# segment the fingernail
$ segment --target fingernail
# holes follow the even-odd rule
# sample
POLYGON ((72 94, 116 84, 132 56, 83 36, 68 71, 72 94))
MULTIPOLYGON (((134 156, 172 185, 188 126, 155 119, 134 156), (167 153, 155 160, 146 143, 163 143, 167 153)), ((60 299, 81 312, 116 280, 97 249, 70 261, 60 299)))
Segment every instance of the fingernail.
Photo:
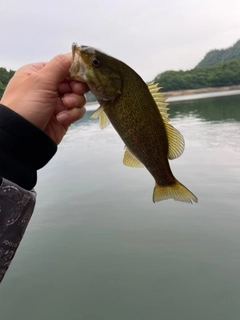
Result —
POLYGON ((62 114, 58 114, 56 117, 58 122, 62 124, 65 124, 69 122, 69 119, 67 114, 65 113, 60 113, 62 114))

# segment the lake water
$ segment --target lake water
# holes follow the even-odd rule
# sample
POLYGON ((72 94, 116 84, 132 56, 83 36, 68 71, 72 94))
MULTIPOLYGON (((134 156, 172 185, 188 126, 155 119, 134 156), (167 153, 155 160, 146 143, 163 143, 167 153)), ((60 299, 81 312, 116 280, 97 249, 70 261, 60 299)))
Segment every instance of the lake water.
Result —
POLYGON ((200 203, 191 205, 171 200, 156 203, 152 203, 153 179, 146 169, 129 168, 122 164, 123 143, 111 126, 101 132, 98 122, 89 118, 93 111, 88 111, 83 120, 72 126, 60 147, 57 155, 39 174, 37 187, 38 199, 35 212, 16 256, 0 288, 0 320, 159 320, 240 320, 240 95, 228 96, 178 102, 172 102, 170 111, 171 123, 184 134, 186 144, 185 151, 181 157, 170 162, 174 175, 198 197, 200 203))

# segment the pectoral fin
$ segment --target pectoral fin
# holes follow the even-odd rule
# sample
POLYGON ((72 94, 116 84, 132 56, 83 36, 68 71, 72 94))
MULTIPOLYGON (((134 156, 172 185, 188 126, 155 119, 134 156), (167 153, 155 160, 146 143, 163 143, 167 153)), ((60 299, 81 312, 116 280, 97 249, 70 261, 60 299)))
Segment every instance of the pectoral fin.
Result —
POLYGON ((140 168, 145 166, 134 156, 132 152, 130 152, 128 148, 125 145, 125 151, 123 160, 123 164, 127 166, 133 167, 137 167, 140 168))
POLYGON ((95 119, 99 118, 100 127, 102 130, 107 127, 110 123, 110 122, 107 116, 104 111, 104 106, 102 105, 92 114, 91 118, 95 119))

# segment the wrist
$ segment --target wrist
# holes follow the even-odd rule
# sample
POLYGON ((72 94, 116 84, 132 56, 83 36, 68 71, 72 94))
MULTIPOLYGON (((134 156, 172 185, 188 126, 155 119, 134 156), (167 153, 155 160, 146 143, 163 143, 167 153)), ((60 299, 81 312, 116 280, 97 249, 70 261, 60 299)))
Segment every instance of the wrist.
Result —
POLYGON ((0 174, 4 177, 27 189, 33 188, 36 183, 37 176, 36 171, 46 165, 49 160, 53 157, 57 150, 57 145, 45 133, 21 116, 5 106, 0 104, 0 129, 1 133, 0 138, 0 174))

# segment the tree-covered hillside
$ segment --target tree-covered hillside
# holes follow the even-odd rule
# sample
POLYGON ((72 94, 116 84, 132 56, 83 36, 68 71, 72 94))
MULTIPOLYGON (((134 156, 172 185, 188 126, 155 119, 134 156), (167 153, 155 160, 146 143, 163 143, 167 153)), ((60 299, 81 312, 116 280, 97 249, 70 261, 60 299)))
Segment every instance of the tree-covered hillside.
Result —
POLYGON ((240 39, 236 44, 226 49, 222 49, 218 50, 219 49, 212 50, 206 54, 206 55, 202 61, 195 67, 197 68, 207 66, 212 66, 221 62, 225 62, 229 61, 233 59, 240 59, 240 39))
POLYGON ((216 87, 238 85, 240 84, 240 60, 230 60, 232 61, 217 64, 213 66, 196 68, 191 70, 185 71, 167 71, 160 74, 154 79, 162 88, 163 86, 163 91, 181 90, 190 89, 196 89, 208 87, 216 87))
POLYGON ((14 74, 15 72, 11 70, 9 71, 8 72, 5 68, 1 68, 0 66, 0 100, 2 96, 6 86, 11 78, 14 74))
POLYGON ((240 40, 234 45, 226 49, 218 50, 213 50, 206 54, 203 60, 198 64, 196 68, 190 70, 184 71, 167 71, 160 74, 154 79, 162 88, 163 86, 163 91, 181 90, 205 88, 210 87, 218 87, 225 86, 240 85, 240 40))

